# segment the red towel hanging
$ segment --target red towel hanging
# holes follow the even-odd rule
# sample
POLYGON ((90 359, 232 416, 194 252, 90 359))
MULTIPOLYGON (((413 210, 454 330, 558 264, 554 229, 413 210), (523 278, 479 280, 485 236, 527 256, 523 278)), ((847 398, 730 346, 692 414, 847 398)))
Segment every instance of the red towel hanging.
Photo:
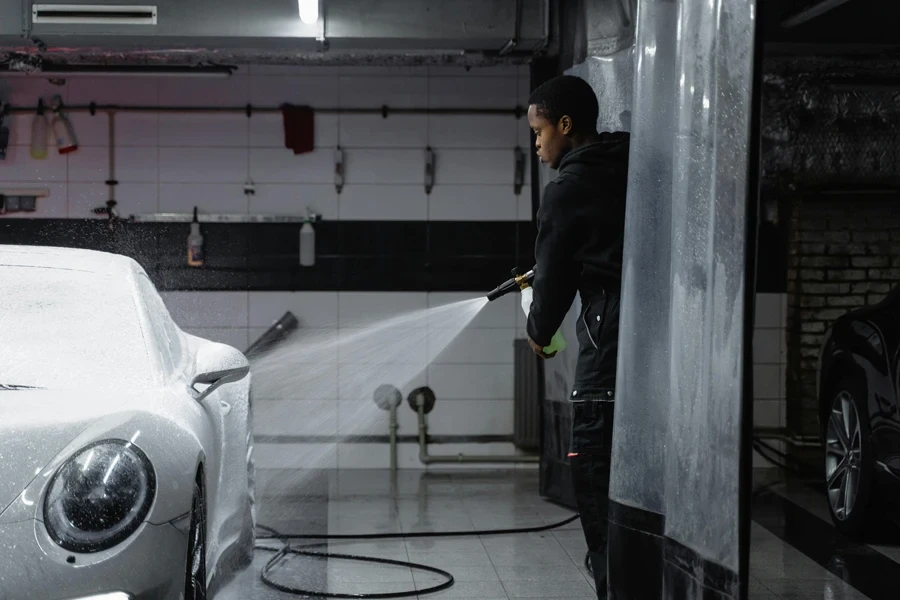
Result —
POLYGON ((285 138, 285 146, 293 151, 295 155, 310 152, 314 149, 314 110, 308 106, 296 106, 284 103, 281 107, 283 117, 285 138))

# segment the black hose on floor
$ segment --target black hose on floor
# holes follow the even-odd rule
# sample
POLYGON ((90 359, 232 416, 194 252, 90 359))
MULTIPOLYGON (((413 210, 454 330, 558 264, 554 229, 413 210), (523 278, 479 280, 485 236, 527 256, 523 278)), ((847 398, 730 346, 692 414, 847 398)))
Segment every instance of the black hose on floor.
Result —
MULTIPOLYGON (((280 549, 257 545, 255 549, 276 553, 261 570, 261 580, 267 586, 287 594, 310 597, 350 599, 382 599, 414 597, 431 594, 450 588, 455 582, 453 575, 445 570, 412 562, 345 554, 300 550, 287 543, 280 549), (271 578, 270 574, 274 566, 287 555, 295 555, 329 559, 347 560, 404 567, 436 574, 447 579, 443 583, 424 589, 395 592, 356 594, 344 594, 307 590, 281 584, 271 578)), ((346 534, 285 534, 266 526, 258 525, 259 529, 266 531, 269 535, 259 536, 256 540, 276 540, 280 541, 299 540, 359 540, 486 536, 495 535, 508 535, 548 531, 574 522, 581 516, 577 514, 569 518, 549 525, 523 528, 465 531, 396 533, 346 534)), ((753 449, 769 462, 780 469, 804 478, 821 476, 817 469, 779 450, 758 437, 753 437, 753 449)), ((777 480, 761 486, 753 491, 753 495, 757 495, 782 482, 777 480)), ((593 576, 589 552, 585 557, 584 567, 593 576)))
MULTIPOLYGON (((275 552, 275 556, 266 563, 261 572, 261 580, 267 586, 287 594, 319 598, 364 599, 402 598, 421 596, 438 592, 450 588, 455 582, 453 575, 441 569, 411 562, 355 555, 318 552, 296 549, 287 542, 283 548, 277 549, 257 545, 256 550, 275 552), (290 554, 317 558, 347 560, 406 567, 417 570, 433 573, 445 577, 446 581, 438 585, 423 589, 395 592, 356 594, 342 594, 301 589, 276 582, 270 576, 271 569, 283 558, 290 554)), ((345 534, 285 534, 267 526, 257 525, 259 529, 268 532, 268 535, 260 536, 256 540, 276 540, 280 541, 299 540, 355 540, 396 539, 506 535, 541 532, 561 527, 577 520, 581 516, 577 514, 569 518, 549 525, 523 528, 461 531, 397 533, 345 534)))

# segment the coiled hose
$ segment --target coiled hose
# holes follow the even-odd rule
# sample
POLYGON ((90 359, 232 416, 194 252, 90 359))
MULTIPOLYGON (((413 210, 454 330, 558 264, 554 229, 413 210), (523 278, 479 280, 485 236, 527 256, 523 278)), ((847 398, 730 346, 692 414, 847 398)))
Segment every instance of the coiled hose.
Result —
POLYGON ((542 532, 558 528, 573 522, 579 518, 578 514, 564 520, 548 525, 525 528, 461 531, 366 534, 312 534, 285 534, 266 526, 260 525, 256 526, 269 534, 256 537, 259 541, 274 540, 286 542, 280 550, 257 544, 256 549, 276 553, 261 570, 261 580, 266 586, 291 595, 324 598, 359 599, 377 599, 415 597, 434 593, 450 588, 455 582, 453 575, 445 570, 417 563, 356 555, 319 552, 298 549, 291 546, 290 541, 299 540, 368 540, 483 536, 506 535, 542 532), (317 558, 347 560, 406 567, 439 575, 447 580, 437 585, 423 589, 393 592, 356 594, 344 594, 302 589, 279 583, 272 578, 271 572, 278 561, 289 555, 297 555, 317 558))

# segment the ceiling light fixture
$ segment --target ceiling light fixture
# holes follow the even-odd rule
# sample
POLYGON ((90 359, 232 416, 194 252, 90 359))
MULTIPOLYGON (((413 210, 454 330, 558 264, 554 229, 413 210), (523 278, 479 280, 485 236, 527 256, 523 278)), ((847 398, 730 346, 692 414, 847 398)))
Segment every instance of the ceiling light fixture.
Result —
POLYGON ((299 15, 302 22, 306 24, 313 24, 317 22, 319 18, 319 0, 298 0, 299 8, 299 15))
POLYGON ((229 66, 133 66, 60 64, 62 65, 45 65, 39 70, 34 71, 8 70, 0 66, 0 77, 22 76, 36 78, 63 79, 69 77, 185 77, 228 78, 236 68, 229 66))

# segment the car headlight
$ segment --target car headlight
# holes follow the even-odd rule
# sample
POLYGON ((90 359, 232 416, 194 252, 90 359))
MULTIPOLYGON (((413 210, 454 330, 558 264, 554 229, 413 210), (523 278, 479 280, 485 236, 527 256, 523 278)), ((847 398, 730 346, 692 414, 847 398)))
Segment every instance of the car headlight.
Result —
POLYGON ((51 479, 44 503, 44 523, 49 534, 60 547, 73 552, 89 553, 105 550, 128 538, 140 525, 146 517, 152 504, 156 489, 155 475, 150 461, 142 451, 128 441, 107 440, 85 447, 63 464, 51 479))

